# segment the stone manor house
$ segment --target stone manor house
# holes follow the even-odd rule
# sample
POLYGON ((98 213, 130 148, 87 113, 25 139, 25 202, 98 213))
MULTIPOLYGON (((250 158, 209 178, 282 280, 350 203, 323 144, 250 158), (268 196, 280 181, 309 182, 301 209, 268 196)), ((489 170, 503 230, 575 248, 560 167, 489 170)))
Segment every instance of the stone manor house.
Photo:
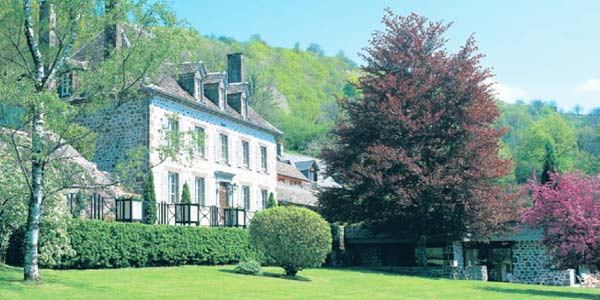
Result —
MULTIPOLYGON (((249 95, 248 84, 245 80, 244 58, 242 53, 227 54, 227 72, 209 72, 202 62, 177 65, 165 64, 158 80, 141 88, 142 100, 128 101, 112 114, 99 113, 82 120, 83 124, 93 128, 102 121, 103 127, 96 135, 96 152, 93 160, 101 171, 114 172, 120 162, 126 161, 128 152, 137 149, 145 149, 147 154, 142 164, 142 169, 149 169, 153 173, 155 190, 158 206, 157 216, 159 224, 175 224, 217 226, 246 226, 253 212, 265 208, 270 193, 277 198, 277 149, 283 133, 261 117, 248 105, 249 95), (176 142, 182 146, 175 159, 166 158, 157 150, 176 142), (182 188, 185 183, 189 185, 192 205, 181 205, 182 188)), ((89 45, 74 55, 71 64, 82 64, 90 57, 102 57, 101 51, 107 46, 122 47, 126 39, 125 32, 118 27, 105 30, 89 45)), ((102 207, 102 211, 114 211, 117 220, 138 221, 142 220, 142 201, 120 201, 116 199, 116 208, 102 207)), ((76 85, 76 71, 62 73, 58 86, 60 96, 67 99, 74 94, 76 85)), ((138 180, 140 189, 135 192, 141 193, 142 181, 138 180)))

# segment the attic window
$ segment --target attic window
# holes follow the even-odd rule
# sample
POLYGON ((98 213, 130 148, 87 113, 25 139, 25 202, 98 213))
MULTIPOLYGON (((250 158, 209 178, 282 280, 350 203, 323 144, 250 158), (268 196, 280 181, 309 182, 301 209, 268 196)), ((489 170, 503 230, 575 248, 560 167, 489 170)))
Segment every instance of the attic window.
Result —
POLYGON ((179 75, 178 80, 178 82, 182 89, 183 89, 187 92, 193 97, 195 98, 196 94, 195 75, 194 73, 190 73, 188 74, 183 74, 179 75))
POLYGON ((72 73, 70 72, 66 72, 68 73, 64 73, 60 76, 59 83, 59 96, 62 97, 66 97, 71 95, 72 83, 72 73))

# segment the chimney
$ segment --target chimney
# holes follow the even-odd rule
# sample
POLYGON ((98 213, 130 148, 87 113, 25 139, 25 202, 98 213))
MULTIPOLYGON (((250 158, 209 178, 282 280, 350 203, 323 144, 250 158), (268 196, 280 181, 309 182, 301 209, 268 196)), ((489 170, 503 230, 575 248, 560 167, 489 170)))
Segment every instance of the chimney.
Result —
POLYGON ((46 0, 40 2, 40 12, 39 16, 40 32, 40 44, 44 47, 53 47, 57 46, 57 40, 55 31, 56 27, 56 16, 54 4, 50 3, 46 0))
POLYGON ((244 67, 243 60, 243 55, 240 51, 236 53, 232 53, 227 55, 227 65, 228 83, 237 83, 245 81, 244 67))
POLYGON ((283 144, 281 140, 282 139, 277 139, 277 146, 276 151, 277 149, 277 155, 278 157, 282 157, 283 149, 283 144))
POLYGON ((104 57, 107 58, 111 54, 114 49, 118 49, 122 46, 122 42, 119 25, 119 22, 125 18, 122 16, 124 13, 123 9, 122 0, 106 0, 105 5, 105 13, 107 16, 107 22, 104 30, 105 40, 104 57))
MULTIPOLYGON (((56 15, 55 8, 54 4, 47 0, 45 1, 40 1, 39 21, 40 27, 40 46, 42 53, 48 57, 52 55, 47 53, 50 53, 52 48, 55 48, 58 44, 58 42, 55 30, 56 30, 56 15)), ((52 78, 47 84, 48 89, 52 90, 56 88, 56 78, 52 78)), ((50 69, 50 65, 45 65, 46 70, 50 69)))

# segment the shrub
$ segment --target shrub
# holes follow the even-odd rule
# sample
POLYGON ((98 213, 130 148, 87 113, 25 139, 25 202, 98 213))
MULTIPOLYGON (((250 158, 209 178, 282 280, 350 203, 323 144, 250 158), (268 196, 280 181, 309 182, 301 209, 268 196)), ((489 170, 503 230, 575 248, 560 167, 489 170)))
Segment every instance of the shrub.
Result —
MULTIPOLYGON (((75 220, 69 223, 67 228, 71 246, 76 255, 62 255, 59 262, 50 265, 40 262, 41 267, 68 268, 88 269, 93 268, 112 268, 179 265, 188 264, 230 264, 250 260, 262 260, 262 256, 251 247, 248 231, 240 228, 217 228, 149 225, 134 223, 109 222, 90 220, 75 220)), ((18 249, 23 242, 23 234, 21 238, 12 242, 14 249, 18 249)))
POLYGON ((250 235, 253 245, 274 261, 275 265, 282 267, 288 276, 295 276, 298 271, 308 267, 317 267, 321 265, 330 251, 332 243, 332 238, 329 224, 318 214, 308 209, 297 207, 276 207, 261 211, 255 214, 250 225, 250 235))
MULTIPOLYGON (((45 210, 42 214, 40 222, 40 231, 38 243, 38 262, 41 267, 52 268, 63 268, 62 260, 74 257, 76 253, 72 248, 68 234, 68 229, 69 225, 73 219, 67 207, 67 204, 63 197, 47 197, 45 204, 49 209, 45 210)), ((14 230, 9 237, 7 250, 5 258, 7 264, 18 266, 22 266, 24 257, 24 243, 26 235, 26 225, 24 224, 14 230)))
POLYGON ((190 204, 191 202, 191 196, 189 186, 187 182, 185 182, 183 186, 181 198, 181 203, 186 204, 190 204))
POLYGON ((154 180, 152 171, 150 170, 147 175, 146 180, 144 184, 143 198, 143 202, 144 206, 143 207, 144 211, 143 218, 143 222, 147 224, 155 224, 157 219, 156 212, 157 211, 156 204, 156 197, 154 185, 154 180))
POLYGON ((260 274, 261 270, 261 266, 260 263, 254 260, 248 260, 250 261, 245 261, 238 263, 235 267, 234 271, 237 273, 251 275, 255 275, 260 274))
POLYGON ((270 192, 268 200, 267 208, 277 207, 278 205, 278 204, 272 192, 271 194, 270 192))

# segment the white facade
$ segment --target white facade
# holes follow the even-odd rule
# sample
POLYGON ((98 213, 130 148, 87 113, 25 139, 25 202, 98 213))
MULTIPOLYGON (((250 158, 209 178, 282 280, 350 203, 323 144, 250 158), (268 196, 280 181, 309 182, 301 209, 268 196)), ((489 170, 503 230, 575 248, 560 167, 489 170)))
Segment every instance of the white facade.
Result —
POLYGON ((277 175, 276 170, 277 148, 275 135, 266 130, 246 124, 242 121, 230 119, 213 111, 200 109, 169 99, 155 96, 150 103, 149 112, 149 146, 150 152, 149 163, 153 168, 154 181, 157 201, 169 203, 180 200, 183 183, 188 182, 193 203, 204 200, 200 205, 208 207, 213 206, 219 207, 242 208, 249 212, 264 209, 264 196, 272 192, 276 198, 277 175), (187 133, 193 132, 199 127, 205 132, 204 145, 204 156, 201 150, 194 150, 190 152, 193 136, 189 134, 183 134, 183 148, 177 160, 167 159, 161 162, 159 151, 152 151, 166 143, 165 132, 169 126, 169 120, 177 120, 178 132, 187 133), (228 162, 223 161, 222 135, 227 137, 228 162), (247 167, 244 160, 243 142, 247 143, 249 152, 247 167), (173 180, 169 181, 169 173, 177 175, 177 189, 173 187, 173 180), (261 147, 266 148, 266 169, 263 168, 264 163, 261 156, 261 147), (229 188, 226 203, 223 202, 224 185, 229 188), (204 188, 197 189, 196 182, 200 177, 204 183, 204 188), (249 192, 244 200, 244 191, 249 192), (204 191, 204 196, 198 195, 204 191), (172 194, 177 194, 174 200, 172 194))

